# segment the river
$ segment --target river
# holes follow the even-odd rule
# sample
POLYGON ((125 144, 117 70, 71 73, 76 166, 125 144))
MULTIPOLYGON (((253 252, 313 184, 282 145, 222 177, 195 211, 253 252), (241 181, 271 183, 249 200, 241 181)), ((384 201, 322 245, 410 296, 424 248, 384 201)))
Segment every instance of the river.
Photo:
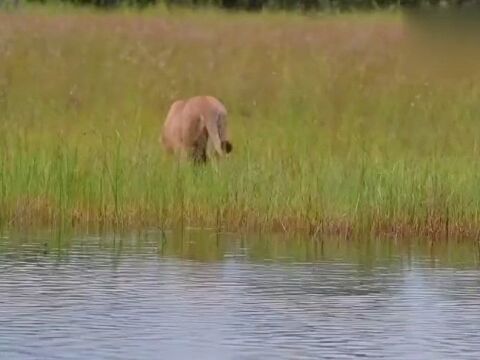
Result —
POLYGON ((218 234, 204 231, 188 230, 163 235, 155 231, 111 236, 47 233, 4 233, 0 238, 0 359, 329 359, 377 358, 400 359, 480 359, 480 254, 478 244, 470 241, 442 241, 374 239, 330 239, 314 240, 271 235, 254 235, 218 234))

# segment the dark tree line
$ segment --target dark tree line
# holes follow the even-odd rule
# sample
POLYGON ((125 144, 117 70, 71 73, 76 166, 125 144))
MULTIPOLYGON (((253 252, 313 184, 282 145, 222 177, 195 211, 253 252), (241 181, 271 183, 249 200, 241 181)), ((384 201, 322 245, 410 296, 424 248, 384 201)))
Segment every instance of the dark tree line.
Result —
MULTIPOLYGON (((61 1, 81 5, 92 5, 100 7, 112 7, 120 5, 124 5, 142 7, 163 2, 168 6, 189 6, 193 7, 210 6, 215 6, 227 9, 234 9, 256 11, 266 8, 277 9, 282 9, 319 10, 330 10, 332 9, 345 11, 357 9, 369 9, 384 8, 393 6, 400 7, 411 7, 434 6, 444 5, 451 6, 459 6, 475 4, 479 4, 480 0, 59 0, 61 1)), ((26 0, 34 2, 48 2, 48 0, 26 0)))

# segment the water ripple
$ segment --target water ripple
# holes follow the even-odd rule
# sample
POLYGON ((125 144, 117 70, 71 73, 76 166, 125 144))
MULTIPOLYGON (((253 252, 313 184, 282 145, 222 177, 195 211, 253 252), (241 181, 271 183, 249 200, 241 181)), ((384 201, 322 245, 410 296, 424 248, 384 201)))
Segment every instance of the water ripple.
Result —
POLYGON ((203 263, 179 258, 159 257, 148 249, 141 253, 127 253, 118 257, 106 252, 93 252, 71 249, 65 257, 19 256, 18 249, 0 253, 0 359, 77 359, 96 358, 109 359, 156 358, 179 359, 349 359, 359 357, 401 359, 480 359, 480 272, 476 270, 432 267, 419 259, 407 266, 378 266, 363 270, 356 265, 340 261, 320 261, 315 263, 253 262, 243 257, 226 257, 221 261, 203 263))

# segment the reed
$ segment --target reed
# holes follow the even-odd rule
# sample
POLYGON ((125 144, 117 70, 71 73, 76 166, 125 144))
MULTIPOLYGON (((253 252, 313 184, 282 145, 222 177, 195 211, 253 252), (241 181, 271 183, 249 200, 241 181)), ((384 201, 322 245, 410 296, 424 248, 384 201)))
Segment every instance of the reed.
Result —
POLYGON ((398 13, 302 16, 294 14, 231 14, 215 10, 170 12, 159 7, 142 13, 124 11, 105 13, 88 10, 26 8, 17 13, 0 13, 0 221, 3 226, 56 226, 64 224, 90 228, 199 226, 234 231, 253 229, 319 234, 332 233, 348 236, 360 233, 433 236, 476 236, 480 228, 480 170, 478 141, 480 136, 478 71, 475 66, 458 68, 447 50, 442 60, 451 59, 449 69, 424 59, 412 36, 411 25, 398 13), (234 151, 231 157, 214 167, 197 168, 174 161, 163 153, 157 140, 166 111, 174 99, 198 94, 212 94, 221 98, 228 108, 234 151))

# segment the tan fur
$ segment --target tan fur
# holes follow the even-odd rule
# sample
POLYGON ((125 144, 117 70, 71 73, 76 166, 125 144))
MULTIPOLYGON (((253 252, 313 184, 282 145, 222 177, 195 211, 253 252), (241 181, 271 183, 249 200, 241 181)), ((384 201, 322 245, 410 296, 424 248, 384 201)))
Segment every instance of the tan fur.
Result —
POLYGON ((177 100, 170 106, 162 131, 160 141, 168 152, 177 154, 183 157, 189 157, 198 162, 205 162, 207 158, 207 144, 210 139, 216 154, 223 156, 231 151, 232 147, 227 135, 227 112, 225 107, 217 98, 210 96, 197 96, 184 100, 177 100))

